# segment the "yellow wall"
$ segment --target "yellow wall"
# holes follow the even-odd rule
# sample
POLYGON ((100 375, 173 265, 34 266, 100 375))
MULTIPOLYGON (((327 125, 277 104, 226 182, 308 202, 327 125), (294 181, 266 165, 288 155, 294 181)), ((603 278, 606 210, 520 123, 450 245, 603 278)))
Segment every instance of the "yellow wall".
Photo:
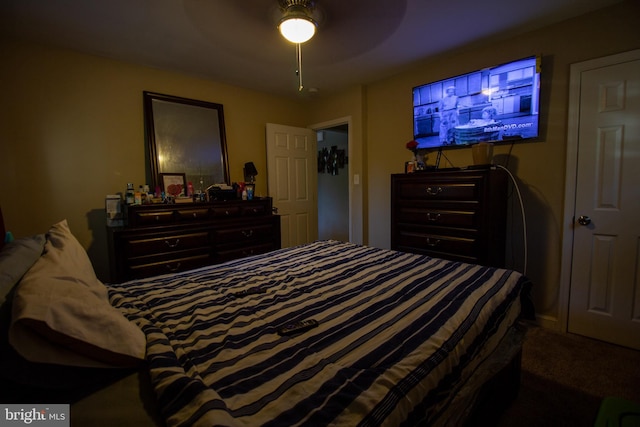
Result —
POLYGON ((3 65, 0 69, 2 101, 0 105, 0 177, 4 190, 0 192, 0 201, 7 226, 18 237, 46 231, 52 223, 66 218, 73 232, 87 249, 99 277, 108 278, 108 269, 104 207, 105 195, 123 192, 128 181, 137 186, 145 183, 145 149, 142 94, 145 90, 223 104, 224 110, 231 181, 243 181, 242 168, 245 162, 254 161, 258 170, 257 185, 266 184, 265 123, 270 122, 301 126, 308 124, 304 111, 295 100, 284 99, 189 76, 31 44, 2 41, 0 47, 3 65))
MULTIPOLYGON (((612 7, 505 41, 475 46, 414 65, 411 69, 395 77, 367 86, 367 134, 368 204, 369 244, 388 248, 390 240, 390 174, 402 172, 410 154, 405 148, 406 142, 412 139, 411 87, 534 54, 542 54, 541 122, 543 135, 540 142, 513 145, 508 167, 515 175, 523 195, 526 212, 529 257, 527 272, 534 284, 534 298, 537 310, 547 321, 557 321, 561 257, 564 202, 569 74, 570 64, 625 51, 640 48, 640 2, 628 1, 612 7)), ((514 239, 510 262, 516 269, 523 266, 521 227, 516 223, 508 228, 510 238, 514 239)), ((455 167, 472 165, 471 149, 443 151, 455 167)), ((511 146, 496 146, 493 153, 503 165, 511 146)), ((429 162, 433 163, 435 155, 431 155, 429 162)), ((441 166, 452 166, 445 161, 441 166)), ((519 216, 517 209, 512 215, 519 216)))

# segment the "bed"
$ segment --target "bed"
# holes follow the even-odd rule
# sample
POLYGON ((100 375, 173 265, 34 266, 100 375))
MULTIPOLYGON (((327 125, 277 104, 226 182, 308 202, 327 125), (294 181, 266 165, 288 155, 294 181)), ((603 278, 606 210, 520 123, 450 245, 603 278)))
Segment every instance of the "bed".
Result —
MULTIPOLYGON (((485 267, 337 241, 321 241, 185 272, 116 284, 103 284, 66 257, 70 246, 73 260, 83 256, 65 221, 46 232, 43 253, 17 282, 9 298, 13 303, 8 343, 16 357, 47 372, 57 370, 59 379, 80 371, 89 384, 67 386, 66 392, 84 390, 71 397, 57 390, 58 399, 71 399, 71 418, 96 425, 96 418, 121 425, 214 426, 274 426, 305 425, 368 426, 463 425, 478 414, 478 402, 489 395, 488 388, 513 397, 518 385, 520 351, 524 329, 519 323, 530 284, 525 277, 514 271, 485 267), (36 281, 32 272, 53 249, 52 239, 65 242, 52 265, 72 262, 73 267, 56 276, 72 282, 69 289, 83 287, 79 305, 86 306, 88 292, 99 295, 91 309, 69 323, 101 324, 80 336, 58 337, 68 331, 50 331, 23 313, 30 297, 19 296, 36 281), (289 333, 281 328, 312 319, 316 322, 307 330, 289 333), (35 332, 39 339, 27 345, 17 337, 35 332), (49 351, 62 353, 59 360, 41 354, 49 351), (114 402, 102 416, 106 402, 114 402), (125 409, 115 410, 120 401, 125 409)), ((21 384, 14 371, 11 386, 21 390, 23 398, 35 397, 34 384, 21 384)), ((46 283, 47 292, 61 283, 46 283)))

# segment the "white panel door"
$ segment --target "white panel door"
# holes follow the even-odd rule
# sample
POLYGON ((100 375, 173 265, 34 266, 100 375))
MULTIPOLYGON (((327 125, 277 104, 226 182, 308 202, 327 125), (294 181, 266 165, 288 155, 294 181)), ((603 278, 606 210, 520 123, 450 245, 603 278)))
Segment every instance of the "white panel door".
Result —
POLYGON ((640 350, 640 92, 640 58, 621 63, 593 68, 582 72, 580 79, 580 107, 579 116, 574 238, 568 328, 572 332, 640 350))
POLYGON ((273 203, 281 218, 281 243, 283 248, 311 242, 317 239, 318 233, 317 204, 317 148, 316 133, 310 129, 274 124, 267 124, 266 129, 267 155, 268 193, 273 199, 273 203))

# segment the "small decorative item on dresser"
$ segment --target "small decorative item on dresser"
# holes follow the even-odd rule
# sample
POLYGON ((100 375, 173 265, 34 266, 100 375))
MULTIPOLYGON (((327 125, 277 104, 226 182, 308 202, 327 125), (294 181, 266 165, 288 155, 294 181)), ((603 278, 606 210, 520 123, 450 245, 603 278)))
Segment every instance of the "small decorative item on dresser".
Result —
POLYGON ((186 193, 186 177, 184 173, 160 173, 159 175, 161 184, 163 189, 166 194, 173 197, 177 197, 186 193))
POLYGON ((110 227, 116 227, 124 225, 124 218, 122 208, 122 200, 120 195, 107 195, 105 199, 105 206, 107 226, 110 227))
POLYGON ((417 157, 418 151, 418 142, 414 140, 412 140, 406 143, 406 148, 412 152, 415 158, 416 155, 417 157))
POLYGON ((414 161, 407 161, 409 162, 405 162, 405 173, 411 173, 415 172, 416 168, 416 162, 414 161))
POLYGON ((245 188, 246 190, 247 200, 253 200, 254 194, 254 188, 255 188, 254 184, 247 184, 245 188))
POLYGON ((406 148, 413 153, 412 159, 408 162, 405 163, 405 173, 411 173, 415 172, 418 168, 418 141, 412 140, 406 143, 406 148))
POLYGON ((175 197, 174 202, 175 203, 180 204, 189 203, 193 203, 194 201, 192 197, 181 196, 179 197, 175 197))
POLYGON ((134 204, 135 200, 135 193, 133 185, 133 183, 129 183, 128 182, 127 187, 125 194, 125 204, 130 205, 134 204))
POLYGON ((474 165, 488 165, 492 163, 493 151, 493 144, 486 142, 481 142, 472 146, 472 156, 474 165))

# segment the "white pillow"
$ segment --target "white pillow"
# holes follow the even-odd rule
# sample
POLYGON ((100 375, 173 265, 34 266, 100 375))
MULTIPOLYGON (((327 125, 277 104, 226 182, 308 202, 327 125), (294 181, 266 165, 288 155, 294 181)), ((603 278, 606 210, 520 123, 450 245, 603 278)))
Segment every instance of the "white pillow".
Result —
POLYGON ((25 275, 16 289, 12 309, 12 321, 9 332, 9 342, 25 359, 34 362, 90 367, 121 367, 134 366, 145 358, 146 340, 142 331, 109 303, 107 289, 97 278, 85 250, 70 232, 67 221, 64 220, 52 226, 48 233, 44 253, 25 275))

